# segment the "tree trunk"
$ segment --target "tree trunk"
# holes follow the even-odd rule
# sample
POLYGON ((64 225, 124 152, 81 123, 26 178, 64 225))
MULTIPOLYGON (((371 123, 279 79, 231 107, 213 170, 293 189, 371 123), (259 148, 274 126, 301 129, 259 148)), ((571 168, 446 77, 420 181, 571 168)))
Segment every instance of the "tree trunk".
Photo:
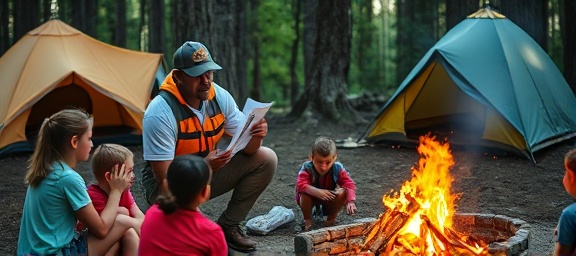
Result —
POLYGON ((482 0, 446 0, 446 31, 448 31, 465 19, 469 15, 475 12, 483 6, 481 4, 482 0))
POLYGON ((521 28, 529 35, 547 52, 547 43, 548 37, 547 32, 548 10, 547 0, 490 0, 490 5, 495 8, 521 28))
POLYGON ((72 10, 71 15, 72 13, 72 19, 71 26, 83 32, 85 31, 85 27, 84 22, 85 21, 84 17, 85 11, 85 2, 83 1, 72 1, 72 10))
POLYGON ((303 44, 304 66, 305 88, 308 88, 304 91, 308 91, 309 87, 309 79, 311 71, 312 66, 312 62, 314 54, 314 48, 316 37, 316 17, 315 11, 318 4, 318 0, 298 0, 303 1, 302 5, 303 7, 303 44))
MULTIPOLYGON (((312 61, 310 80, 310 90, 303 94, 299 102, 307 101, 305 105, 313 112, 329 120, 336 121, 343 123, 349 123, 361 120, 357 115, 347 99, 347 77, 349 69, 351 44, 351 5, 349 0, 334 1, 330 0, 319 0, 316 10, 316 21, 317 31, 314 47, 314 57, 312 61)), ((292 110, 289 116, 294 117, 300 117, 306 109, 297 104, 292 110)))
MULTIPOLYGON (((235 20, 236 27, 235 38, 235 45, 234 49, 237 61, 237 65, 235 67, 237 70, 237 77, 234 78, 236 83, 237 93, 237 99, 244 99, 248 97, 248 85, 247 83, 248 61, 250 54, 248 40, 246 35, 249 34, 247 27, 247 10, 246 1, 238 0, 237 1, 235 20)), ((254 95, 253 98, 260 101, 262 97, 262 86, 260 82, 259 95, 254 95)), ((260 2, 256 0, 256 7, 258 8, 260 2)))
POLYGON ((354 39, 356 52, 356 58, 355 60, 358 70, 366 72, 358 77, 359 85, 367 85, 374 82, 377 79, 376 72, 372 72, 368 71, 370 66, 371 59, 370 52, 371 46, 373 42, 374 32, 374 28, 371 26, 373 22, 373 16, 372 0, 361 0, 357 2, 358 14, 354 19, 356 23, 354 25, 357 33, 354 39), (371 74, 366 74, 368 72, 371 74))
MULTIPOLYGON (((42 22, 46 22, 52 18, 51 7, 51 0, 43 0, 42 3, 42 15, 43 19, 42 22)), ((2 0, 2 2, 6 2, 9 0, 2 0)))
POLYGON ((72 14, 71 16, 72 10, 72 5, 71 0, 57 0, 58 8, 58 14, 57 14, 59 19, 71 25, 72 25, 72 14))
MULTIPOLYGON (((298 0, 303 2, 303 41, 302 48, 303 46, 304 64, 304 82, 305 92, 309 92, 313 90, 311 81, 312 77, 313 59, 314 61, 317 27, 316 19, 317 13, 316 15, 319 0, 298 0)), ((293 118, 297 118, 301 116, 307 108, 310 95, 309 93, 303 93, 296 102, 292 104, 292 111, 286 116, 293 118)))
POLYGON ((249 39, 251 43, 252 49, 252 58, 253 62, 252 75, 252 89, 250 95, 252 98, 258 101, 261 101, 262 95, 261 67, 260 61, 259 34, 258 14, 259 1, 257 0, 250 0, 250 19, 249 24, 251 24, 250 28, 249 39))
MULTIPOLYGON (((165 5, 164 1, 154 0, 150 1, 149 27, 149 47, 148 51, 156 53, 163 53, 166 45, 165 38, 165 29, 164 22, 165 18, 164 15, 165 5)), ((180 46, 183 42, 178 41, 178 46, 180 46)))
POLYGON ((85 23, 84 33, 92 37, 96 37, 96 23, 97 15, 96 0, 85 0, 85 19, 84 23, 85 23))
POLYGON ((240 100, 240 85, 243 84, 239 80, 239 66, 242 62, 238 59, 238 55, 237 51, 239 50, 237 43, 240 41, 241 35, 239 35, 238 22, 236 14, 237 6, 241 0, 216 0, 212 6, 213 20, 207 20, 210 26, 208 35, 210 39, 208 43, 214 53, 211 52, 216 61, 224 68, 216 73, 218 78, 214 80, 222 86, 227 89, 236 100, 239 106, 243 106, 244 99, 240 100))
POLYGON ((19 0, 13 1, 14 31, 14 35, 13 42, 16 42, 23 37, 26 33, 39 26, 39 0, 19 0))
MULTIPOLYGON (((238 78, 238 65, 245 62, 238 61, 238 56, 237 51, 239 51, 237 43, 240 42, 241 36, 238 29, 235 25, 238 21, 236 14, 237 8, 237 0, 219 0, 215 1, 207 0, 200 0, 191 2, 184 0, 174 0, 173 5, 175 48, 180 47, 185 41, 195 41, 203 43, 208 49, 215 62, 224 68, 214 74, 214 81, 229 91, 234 98, 238 99, 241 83, 238 78)), ((238 105, 243 105, 240 101, 238 105)))
POLYGON ((415 19, 411 16, 414 12, 412 9, 413 5, 410 3, 414 0, 399 0, 396 2, 397 12, 397 30, 398 32, 396 38, 396 61, 397 65, 396 70, 396 84, 400 84, 411 69, 413 65, 413 61, 410 58, 410 54, 413 50, 412 47, 414 44, 412 36, 411 20, 415 19))
POLYGON ((561 24, 563 39, 564 55, 563 53, 564 74, 565 78, 570 86, 575 93, 576 91, 576 18, 574 14, 576 13, 576 2, 573 0, 563 0, 563 7, 562 5, 563 13, 560 13, 563 17, 564 22, 561 24))
POLYGON ((195 1, 191 4, 186 0, 172 0, 172 26, 174 38, 174 47, 173 52, 185 42, 188 41, 197 41, 206 45, 214 58, 214 53, 210 51, 212 47, 209 43, 209 38, 200 38, 200 35, 205 36, 209 28, 209 24, 207 24, 207 20, 211 20, 213 15, 210 8, 212 1, 204 0, 195 1))
POLYGON ((139 0, 140 8, 139 27, 138 31, 138 35, 140 35, 140 40, 138 40, 138 49, 142 51, 149 52, 150 32, 149 32, 151 29, 147 22, 149 19, 149 7, 148 0, 139 0), (148 27, 148 30, 145 29, 148 27))
POLYGON ((0 1, 0 39, 0 56, 4 54, 9 48, 11 46, 10 41, 10 33, 8 25, 9 20, 8 17, 9 10, 8 9, 8 0, 7 0, 0 1))
POLYGON ((126 0, 121 0, 116 2, 116 21, 114 25, 115 28, 114 31, 113 41, 116 46, 124 48, 126 47, 126 0))
POLYGON ((395 65, 391 63, 393 63, 395 58, 390 46, 395 42, 395 37, 389 32, 394 29, 392 29, 392 11, 388 7, 391 0, 380 0, 380 6, 384 7, 381 13, 381 18, 380 20, 381 28, 378 35, 378 55, 382 57, 378 61, 378 69, 382 71, 382 78, 385 85, 391 85, 396 83, 395 73, 394 71, 395 65))
POLYGON ((301 18, 300 20, 301 6, 301 0, 293 0, 292 3, 293 9, 294 25, 295 37, 292 44, 292 49, 290 63, 290 72, 291 78, 290 95, 289 93, 290 100, 290 104, 293 105, 295 104, 298 96, 299 90, 299 84, 298 82, 296 66, 298 58, 298 53, 300 38, 300 26, 301 18))

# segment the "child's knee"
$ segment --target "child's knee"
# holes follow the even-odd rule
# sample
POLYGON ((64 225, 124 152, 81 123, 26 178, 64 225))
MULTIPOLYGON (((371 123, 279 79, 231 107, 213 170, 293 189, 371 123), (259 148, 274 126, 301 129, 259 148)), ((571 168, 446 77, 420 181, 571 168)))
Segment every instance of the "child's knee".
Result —
POLYGON ((311 195, 303 193, 301 193, 299 197, 299 199, 298 203, 301 208, 304 205, 308 206, 313 204, 314 200, 314 196, 313 198, 311 195))
POLYGON ((345 200, 347 197, 347 190, 343 188, 337 188, 336 191, 336 200, 339 201, 345 201, 345 200))
POLYGON ((139 228, 141 224, 142 223, 138 221, 132 217, 128 216, 129 215, 117 214, 115 221, 115 225, 117 225, 117 224, 124 228, 128 229, 131 228, 139 228))
POLYGON ((140 238, 136 230, 132 228, 129 228, 125 233, 122 239, 123 243, 130 243, 134 244, 134 243, 138 244, 140 239, 140 238))

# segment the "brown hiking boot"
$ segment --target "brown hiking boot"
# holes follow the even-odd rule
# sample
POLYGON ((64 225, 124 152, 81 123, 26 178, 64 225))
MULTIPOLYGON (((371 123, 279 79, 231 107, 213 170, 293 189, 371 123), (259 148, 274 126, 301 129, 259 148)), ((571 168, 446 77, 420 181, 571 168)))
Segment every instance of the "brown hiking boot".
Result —
POLYGON ((256 249, 256 242, 254 241, 248 236, 242 232, 238 225, 228 226, 230 225, 226 225, 220 224, 221 227, 225 236, 225 238, 228 244, 232 249, 240 251, 251 251, 256 249))

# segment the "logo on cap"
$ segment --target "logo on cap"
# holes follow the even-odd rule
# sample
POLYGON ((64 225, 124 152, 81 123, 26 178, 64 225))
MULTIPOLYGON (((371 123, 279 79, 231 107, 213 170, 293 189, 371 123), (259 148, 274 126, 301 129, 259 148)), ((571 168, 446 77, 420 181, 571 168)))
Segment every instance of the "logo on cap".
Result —
POLYGON ((196 63, 203 62, 207 60, 207 53, 203 47, 200 47, 199 49, 195 51, 192 55, 192 59, 194 63, 196 63))

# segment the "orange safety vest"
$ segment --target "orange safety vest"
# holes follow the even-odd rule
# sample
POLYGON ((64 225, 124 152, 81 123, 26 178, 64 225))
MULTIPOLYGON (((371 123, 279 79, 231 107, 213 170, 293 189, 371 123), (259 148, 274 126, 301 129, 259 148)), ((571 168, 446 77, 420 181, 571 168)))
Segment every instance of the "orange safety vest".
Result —
POLYGON ((221 110, 217 101, 214 86, 210 88, 208 100, 202 103, 206 105, 206 112, 203 125, 200 122, 197 116, 189 108, 185 101, 178 90, 172 78, 172 72, 166 78, 160 87, 159 95, 163 97, 170 106, 173 112, 177 122, 178 130, 176 140, 176 145, 175 156, 186 154, 193 154, 202 156, 206 156, 210 151, 215 149, 216 145, 224 133, 225 117, 221 110))

